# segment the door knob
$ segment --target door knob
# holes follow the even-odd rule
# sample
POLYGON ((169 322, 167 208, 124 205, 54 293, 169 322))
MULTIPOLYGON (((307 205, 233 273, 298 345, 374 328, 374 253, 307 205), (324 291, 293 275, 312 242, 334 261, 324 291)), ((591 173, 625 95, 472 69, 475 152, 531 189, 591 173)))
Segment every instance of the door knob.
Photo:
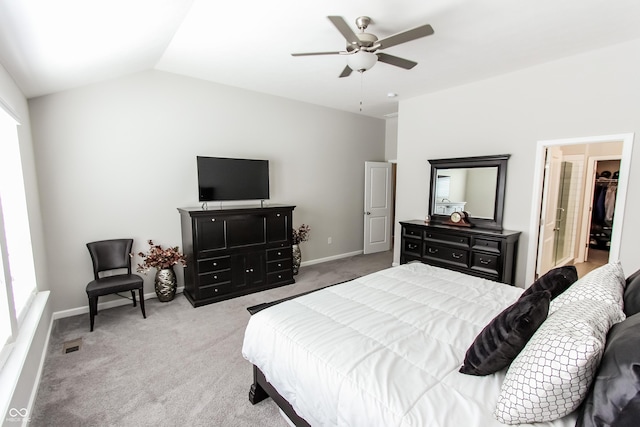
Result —
POLYGON ((372 213, 368 211, 364 213, 367 215, 370 215, 372 213))

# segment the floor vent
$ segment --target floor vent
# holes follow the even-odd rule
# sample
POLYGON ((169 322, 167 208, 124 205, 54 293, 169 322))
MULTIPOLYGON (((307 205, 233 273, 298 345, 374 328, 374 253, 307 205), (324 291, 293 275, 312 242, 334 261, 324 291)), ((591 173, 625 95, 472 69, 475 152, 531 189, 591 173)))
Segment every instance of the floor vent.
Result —
POLYGON ((79 338, 74 340, 68 341, 63 343, 63 353, 65 354, 73 352, 80 350, 82 342, 82 338, 79 338))

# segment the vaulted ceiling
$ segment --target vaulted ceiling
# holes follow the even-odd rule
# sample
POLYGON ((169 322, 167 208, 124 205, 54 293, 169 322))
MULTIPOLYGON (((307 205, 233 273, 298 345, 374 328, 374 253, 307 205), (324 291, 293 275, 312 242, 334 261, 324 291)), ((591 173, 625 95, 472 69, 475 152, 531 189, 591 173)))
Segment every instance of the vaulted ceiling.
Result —
POLYGON ((399 100, 486 78, 640 37, 640 1, 635 0, 325 0, 312 2, 304 0, 235 0, 231 1, 197 0, 8 0, 0 2, 0 61, 27 97, 35 97, 145 70, 156 69, 265 93, 377 117, 396 113, 399 100), (290 56, 295 52, 338 51, 346 49, 346 40, 328 18, 341 15, 356 33, 355 19, 360 16, 369 16, 373 20, 366 31, 382 38, 425 24, 432 25, 435 34, 385 49, 385 53, 418 62, 413 69, 407 70, 380 62, 364 73, 355 72, 345 78, 338 77, 346 65, 346 55, 290 56))

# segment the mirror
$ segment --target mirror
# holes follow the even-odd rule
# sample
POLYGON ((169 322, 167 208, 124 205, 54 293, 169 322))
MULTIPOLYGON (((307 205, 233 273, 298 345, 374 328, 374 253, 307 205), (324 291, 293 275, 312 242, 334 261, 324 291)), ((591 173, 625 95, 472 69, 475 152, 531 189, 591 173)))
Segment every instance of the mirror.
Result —
POLYGON ((451 213, 457 211, 466 211, 472 224, 479 227, 491 229, 502 230, 502 218, 504 206, 504 197, 507 161, 510 155, 476 157, 430 160, 431 168, 431 176, 429 212, 432 222, 441 223, 449 218, 451 213))

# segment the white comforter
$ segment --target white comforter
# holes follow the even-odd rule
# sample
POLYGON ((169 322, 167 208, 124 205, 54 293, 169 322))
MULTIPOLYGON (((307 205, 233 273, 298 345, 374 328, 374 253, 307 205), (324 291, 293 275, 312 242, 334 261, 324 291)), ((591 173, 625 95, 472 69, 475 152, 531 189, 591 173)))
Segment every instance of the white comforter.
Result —
MULTIPOLYGON (((412 263, 388 269, 281 303, 253 315, 246 330, 243 348, 244 357, 261 369, 267 379, 301 416, 313 426, 424 426, 471 427, 503 426, 492 415, 505 372, 483 377, 468 376, 458 372, 466 351, 476 336, 493 317, 518 298, 522 289, 419 263, 412 263)), ((569 416, 556 422, 537 425, 573 426, 576 418, 569 416)))

